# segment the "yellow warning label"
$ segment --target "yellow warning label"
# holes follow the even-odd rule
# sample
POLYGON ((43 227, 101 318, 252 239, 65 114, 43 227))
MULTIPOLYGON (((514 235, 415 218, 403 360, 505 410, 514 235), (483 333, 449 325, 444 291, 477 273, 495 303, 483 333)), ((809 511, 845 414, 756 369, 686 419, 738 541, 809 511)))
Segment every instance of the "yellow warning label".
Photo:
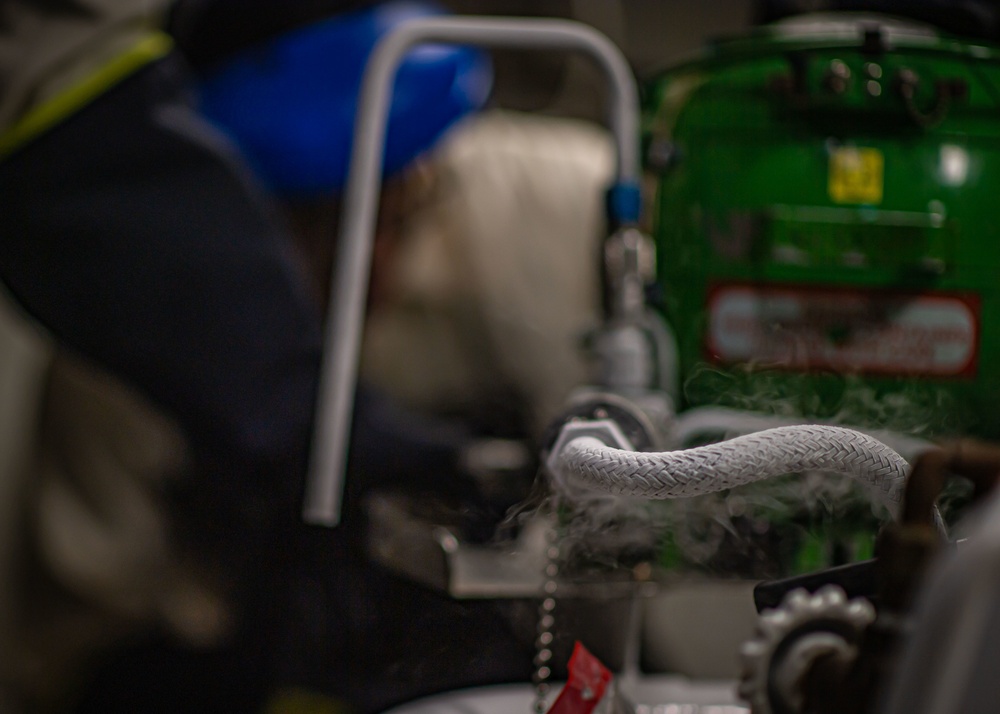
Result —
POLYGON ((830 155, 828 191, 831 199, 837 203, 853 203, 876 204, 881 202, 883 195, 884 171, 884 158, 882 152, 875 148, 843 147, 834 150, 830 155))

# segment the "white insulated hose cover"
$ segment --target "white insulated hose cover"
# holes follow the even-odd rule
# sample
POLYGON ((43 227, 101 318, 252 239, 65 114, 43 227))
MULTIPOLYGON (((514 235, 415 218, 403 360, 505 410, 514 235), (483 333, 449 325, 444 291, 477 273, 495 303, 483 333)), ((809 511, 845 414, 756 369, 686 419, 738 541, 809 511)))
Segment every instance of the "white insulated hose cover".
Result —
POLYGON ((894 518, 898 517, 908 468, 907 462, 896 452, 881 442, 861 432, 839 427, 820 425, 800 425, 775 428, 703 447, 667 452, 635 452, 609 447, 597 438, 582 436, 566 443, 559 460, 565 474, 575 476, 593 488, 614 494, 656 499, 685 498, 718 491, 790 473, 816 471, 843 473, 862 483, 890 512, 894 518))

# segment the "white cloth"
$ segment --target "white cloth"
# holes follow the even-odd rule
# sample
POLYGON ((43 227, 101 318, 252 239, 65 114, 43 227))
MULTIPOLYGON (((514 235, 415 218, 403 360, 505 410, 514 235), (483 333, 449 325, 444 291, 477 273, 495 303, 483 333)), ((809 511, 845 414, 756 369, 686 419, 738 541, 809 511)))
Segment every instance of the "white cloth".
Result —
POLYGON ((600 247, 603 236, 604 193, 614 172, 614 151, 610 136, 599 127, 578 121, 494 111, 474 117, 457 128, 431 158, 431 197, 414 220, 392 268, 393 299, 369 316, 362 369, 365 376, 415 407, 450 411, 503 397, 502 390, 513 390, 529 404, 534 428, 541 429, 560 411, 570 390, 586 381, 588 374, 580 340, 598 322, 600 247))

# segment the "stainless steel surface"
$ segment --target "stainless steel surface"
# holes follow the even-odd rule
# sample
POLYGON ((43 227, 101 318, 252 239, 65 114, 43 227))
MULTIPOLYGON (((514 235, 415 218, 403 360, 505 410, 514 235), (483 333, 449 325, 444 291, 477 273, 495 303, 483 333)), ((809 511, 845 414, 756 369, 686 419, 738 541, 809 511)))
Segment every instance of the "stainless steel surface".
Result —
MULTIPOLYGON (((749 709, 736 700, 734 683, 727 681, 694 681, 675 676, 650 676, 637 681, 634 692, 628 694, 636 703, 636 714, 748 714, 749 709)), ((436 695, 394 708, 384 714, 520 714, 530 711, 533 694, 530 684, 515 684, 479 688, 436 695)), ((554 696, 560 689, 556 686, 550 696, 554 696)))
MULTIPOLYGON (((500 545, 482 545, 463 542, 455 529, 414 513, 411 502, 399 495, 379 494, 370 498, 366 504, 369 518, 368 547, 370 556, 386 568, 458 599, 534 599, 546 595, 546 553, 549 543, 545 534, 552 522, 539 518, 526 523, 516 541, 500 545)), ((630 597, 638 587, 642 594, 652 594, 657 586, 652 582, 637 583, 628 572, 610 575, 597 581, 557 580, 560 599, 616 599, 630 597)))

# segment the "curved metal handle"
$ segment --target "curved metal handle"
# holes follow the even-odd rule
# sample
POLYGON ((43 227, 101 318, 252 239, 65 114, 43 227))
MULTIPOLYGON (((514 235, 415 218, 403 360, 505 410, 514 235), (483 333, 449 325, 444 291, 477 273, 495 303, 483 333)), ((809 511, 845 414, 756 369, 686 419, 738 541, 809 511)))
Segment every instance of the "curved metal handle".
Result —
POLYGON ((519 49, 559 49, 583 52, 595 59, 605 73, 612 91, 610 125, 617 142, 618 184, 638 187, 640 175, 639 144, 639 102, 635 79, 622 53, 606 36, 584 24, 568 20, 443 17, 414 20, 403 25, 379 42, 366 66, 356 121, 353 148, 344 201, 345 209, 337 243, 313 437, 303 516, 308 523, 333 526, 339 522, 346 460, 371 261, 373 236, 377 217, 386 127, 393 78, 405 52, 418 43, 438 43, 497 46, 519 49))

